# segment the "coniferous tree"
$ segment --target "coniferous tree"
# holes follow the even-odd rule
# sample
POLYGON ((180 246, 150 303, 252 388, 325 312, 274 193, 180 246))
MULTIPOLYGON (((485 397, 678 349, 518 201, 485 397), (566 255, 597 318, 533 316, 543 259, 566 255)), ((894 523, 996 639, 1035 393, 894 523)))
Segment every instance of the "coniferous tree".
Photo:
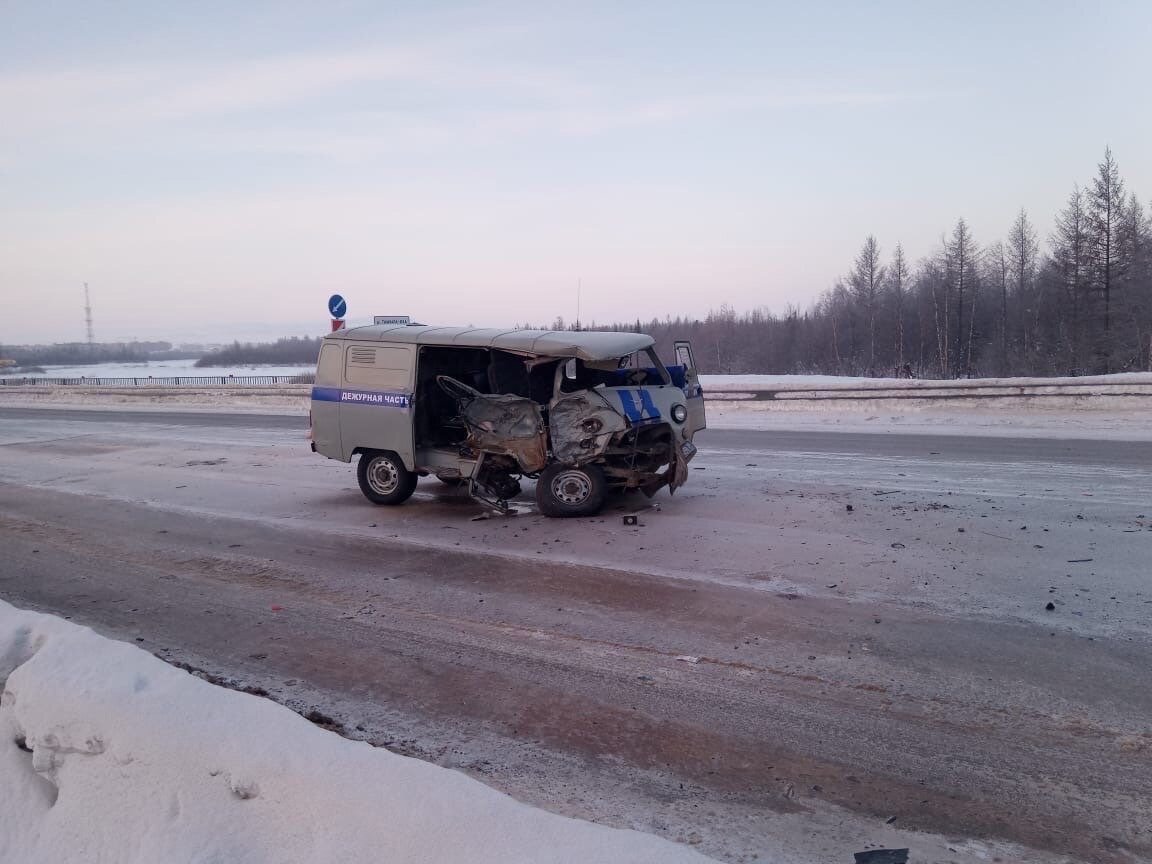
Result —
POLYGON ((1088 227, 1092 285, 1103 300, 1102 331, 1095 346, 1100 371, 1110 372, 1112 350, 1112 295, 1126 263, 1123 256, 1124 246, 1120 236, 1123 229, 1126 205, 1123 184, 1110 148, 1106 148, 1104 159, 1098 166, 1098 171, 1088 195, 1088 227))

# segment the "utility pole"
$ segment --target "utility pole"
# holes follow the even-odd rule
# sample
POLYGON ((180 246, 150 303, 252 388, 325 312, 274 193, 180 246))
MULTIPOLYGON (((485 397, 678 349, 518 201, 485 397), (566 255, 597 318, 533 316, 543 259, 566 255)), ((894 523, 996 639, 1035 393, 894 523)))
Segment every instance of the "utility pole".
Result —
POLYGON ((87 341, 89 348, 92 348, 94 341, 94 334, 92 314, 88 284, 84 282, 85 307, 86 329, 87 341))

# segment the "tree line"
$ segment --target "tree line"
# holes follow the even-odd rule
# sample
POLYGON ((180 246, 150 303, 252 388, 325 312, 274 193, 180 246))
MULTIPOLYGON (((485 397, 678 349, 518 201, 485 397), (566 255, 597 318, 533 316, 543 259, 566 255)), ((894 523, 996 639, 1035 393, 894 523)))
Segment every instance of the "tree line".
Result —
POLYGON ((242 343, 236 340, 233 344, 208 353, 201 357, 194 365, 198 368, 254 364, 303 365, 315 363, 319 353, 322 337, 304 337, 283 337, 272 343, 242 343))
POLYGON ((898 241, 887 252, 875 236, 867 236, 849 269, 804 312, 792 306, 781 315, 762 309, 739 313, 725 304, 702 320, 676 318, 610 325, 609 329, 639 330, 655 336, 662 356, 669 356, 673 339, 692 339, 698 364, 704 372, 940 377, 1095 374, 1152 369, 1152 221, 1136 194, 1128 192, 1109 148, 1089 185, 1073 188, 1048 237, 1041 241, 1026 209, 1019 210, 1003 238, 982 245, 961 217, 934 252, 912 263, 898 241))

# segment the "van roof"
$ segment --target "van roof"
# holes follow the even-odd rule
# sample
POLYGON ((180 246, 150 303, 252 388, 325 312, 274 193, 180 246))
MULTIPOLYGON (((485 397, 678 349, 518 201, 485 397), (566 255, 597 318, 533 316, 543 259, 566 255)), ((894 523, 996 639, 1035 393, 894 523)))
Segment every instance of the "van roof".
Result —
POLYGON ((655 344, 651 336, 636 333, 609 331, 558 331, 434 326, 428 325, 371 325, 336 331, 327 335, 326 339, 381 341, 410 344, 492 348, 518 353, 552 357, 577 357, 585 361, 594 362, 619 358, 655 344))

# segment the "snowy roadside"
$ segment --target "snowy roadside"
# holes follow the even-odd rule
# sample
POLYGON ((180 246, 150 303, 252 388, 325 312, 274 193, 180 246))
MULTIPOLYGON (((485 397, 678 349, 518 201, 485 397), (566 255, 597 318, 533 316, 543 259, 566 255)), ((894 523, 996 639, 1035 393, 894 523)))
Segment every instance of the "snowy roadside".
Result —
POLYGON ((635 831, 617 829, 552 814, 518 802, 462 774, 326 732, 273 701, 211 685, 140 650, 52 616, 20 610, 0 602, 0 861, 113 861, 344 862, 564 862, 705 862, 711 860, 684 846, 635 831))
MULTIPOLYGON (((706 404, 709 429, 820 431, 826 432, 931 433, 991 437, 1062 438, 1134 441, 1152 440, 1150 411, 1118 396, 1086 396, 1074 407, 1045 407, 1043 403, 1025 400, 999 408, 961 408, 942 400, 856 400, 819 403, 762 401, 711 401, 706 404)), ((150 411, 195 411, 266 415, 308 415, 309 386, 232 389, 177 388, 87 389, 48 387, 0 389, 0 411, 6 408, 41 408, 150 411)), ((741 376, 718 390, 751 385, 741 376)))

